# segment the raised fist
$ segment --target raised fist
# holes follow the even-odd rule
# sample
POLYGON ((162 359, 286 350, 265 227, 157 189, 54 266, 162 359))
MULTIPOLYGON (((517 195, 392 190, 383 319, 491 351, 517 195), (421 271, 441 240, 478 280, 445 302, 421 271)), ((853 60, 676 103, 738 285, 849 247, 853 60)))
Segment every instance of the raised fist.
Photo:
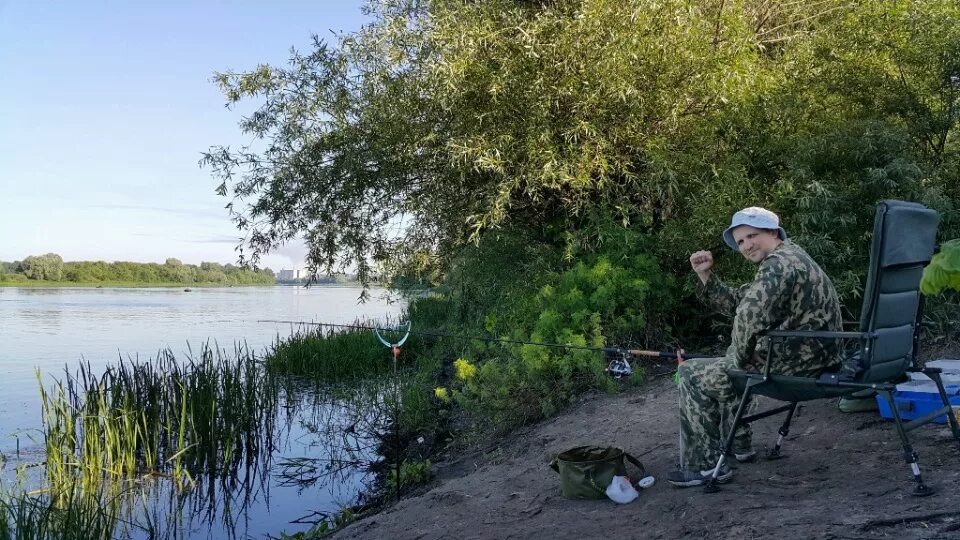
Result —
POLYGON ((711 252, 707 250, 701 250, 692 254, 689 259, 693 270, 701 279, 705 283, 710 274, 713 264, 713 257, 711 252))

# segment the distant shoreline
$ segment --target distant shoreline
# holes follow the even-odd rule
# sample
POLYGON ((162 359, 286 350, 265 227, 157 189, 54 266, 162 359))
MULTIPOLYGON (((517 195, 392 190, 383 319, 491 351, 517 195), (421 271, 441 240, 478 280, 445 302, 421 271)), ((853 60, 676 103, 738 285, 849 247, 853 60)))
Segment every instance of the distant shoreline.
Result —
MULTIPOLYGON (((115 282, 100 282, 38 281, 34 280, 25 282, 14 282, 4 281, 0 282, 0 288, 181 288, 185 289, 196 288, 239 288, 262 287, 303 287, 303 284, 291 283, 251 284, 228 284, 211 282, 207 283, 178 283, 174 282, 166 283, 115 282)), ((359 282, 332 283, 320 283, 309 285, 313 287, 363 287, 359 282)), ((382 287, 378 284, 370 284, 376 287, 382 287)))
POLYGON ((0 282, 0 288, 11 288, 15 287, 26 288, 96 288, 100 287, 105 288, 217 288, 240 287, 268 287, 277 286, 277 284, 238 284, 208 283, 184 283, 170 282, 166 283, 154 282, 150 283, 132 282, 81 282, 33 280, 24 282, 0 282))

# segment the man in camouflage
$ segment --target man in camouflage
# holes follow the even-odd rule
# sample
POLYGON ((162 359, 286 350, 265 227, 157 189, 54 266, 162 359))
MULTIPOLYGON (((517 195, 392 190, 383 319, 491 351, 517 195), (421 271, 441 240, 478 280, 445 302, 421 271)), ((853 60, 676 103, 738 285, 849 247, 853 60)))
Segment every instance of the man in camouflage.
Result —
MULTIPOLYGON (((766 341, 760 335, 767 330, 808 330, 841 331, 841 318, 838 297, 831 280, 805 251, 788 239, 775 214, 762 208, 750 207, 736 213, 729 228, 723 234, 725 242, 759 267, 753 281, 736 289, 726 286, 712 274, 713 258, 709 251, 699 251, 691 255, 690 262, 702 285, 699 290, 705 301, 719 313, 733 317, 731 344, 724 357, 693 359, 683 362, 680 367, 681 469, 670 474, 667 480, 674 485, 684 487, 704 484, 718 461, 723 433, 729 429, 739 403, 739 396, 726 372, 732 369, 759 370, 766 356, 766 341)), ((797 340, 787 343, 782 354, 778 345, 771 358, 771 373, 787 375, 810 376, 840 366, 840 357, 834 344, 812 340, 797 340)), ((742 426, 735 435, 734 454, 738 461, 751 461, 754 457, 749 426, 742 426)), ((718 475, 718 481, 724 482, 732 479, 732 471, 725 466, 718 475)))

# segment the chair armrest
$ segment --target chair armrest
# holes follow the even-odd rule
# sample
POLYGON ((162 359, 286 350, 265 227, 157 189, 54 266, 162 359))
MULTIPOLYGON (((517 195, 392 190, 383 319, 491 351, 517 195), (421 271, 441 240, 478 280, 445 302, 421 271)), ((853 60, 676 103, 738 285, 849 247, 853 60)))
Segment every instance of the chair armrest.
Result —
POLYGON ((765 378, 770 375, 771 363, 770 355, 773 349, 773 341, 777 339, 792 338, 804 338, 818 340, 826 340, 857 339, 863 342, 867 342, 869 348, 873 340, 877 337, 875 332, 854 332, 832 331, 802 331, 780 330, 771 330, 761 333, 761 336, 769 338, 771 342, 765 362, 762 370, 765 378))

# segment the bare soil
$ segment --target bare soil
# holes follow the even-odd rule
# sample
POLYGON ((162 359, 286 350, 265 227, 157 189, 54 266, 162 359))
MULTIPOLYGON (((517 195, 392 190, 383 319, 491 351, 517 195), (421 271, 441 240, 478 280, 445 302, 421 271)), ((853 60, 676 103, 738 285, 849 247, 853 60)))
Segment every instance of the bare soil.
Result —
MULTIPOLYGON (((913 481, 892 422, 881 419, 876 412, 846 414, 839 412, 833 399, 802 404, 783 449, 787 459, 738 464, 733 481, 714 494, 706 494, 700 487, 680 489, 667 484, 665 475, 676 467, 678 450, 677 389, 665 372, 641 387, 616 395, 590 395, 560 416, 521 430, 496 446, 438 464, 433 483, 380 513, 356 522, 338 533, 337 538, 453 539, 508 538, 698 538, 857 539, 960 539, 960 445, 951 438, 949 428, 932 424, 910 433, 925 479, 939 491, 922 499, 912 496, 913 481), (568 500, 561 496, 557 474, 547 465, 558 452, 583 444, 618 445, 640 459, 658 482, 630 504, 618 505, 609 500, 586 501, 568 500)), ((774 444, 782 415, 754 423, 754 448, 761 452, 774 444)))

